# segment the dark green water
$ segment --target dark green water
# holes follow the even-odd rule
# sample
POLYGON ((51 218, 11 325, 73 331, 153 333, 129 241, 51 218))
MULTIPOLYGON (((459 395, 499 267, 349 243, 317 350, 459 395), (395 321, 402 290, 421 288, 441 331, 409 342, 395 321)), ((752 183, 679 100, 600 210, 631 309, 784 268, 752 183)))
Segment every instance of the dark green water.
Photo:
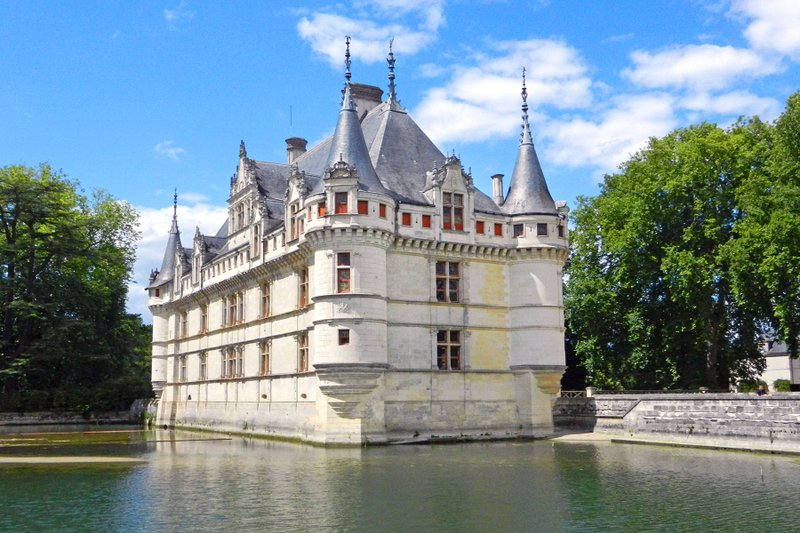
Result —
MULTIPOLYGON (((327 449, 250 439, 196 441, 169 440, 213 436, 159 431, 117 445, 51 446, 36 450, 38 454, 126 455, 144 458, 148 462, 133 466, 74 466, 0 467, 0 532, 92 531, 141 532, 271 531, 278 532, 520 532, 762 531, 800 531, 800 462, 790 457, 602 443, 563 443, 541 442, 388 447, 364 449, 327 449)), ((24 452, 2 449, 2 455, 24 452)))

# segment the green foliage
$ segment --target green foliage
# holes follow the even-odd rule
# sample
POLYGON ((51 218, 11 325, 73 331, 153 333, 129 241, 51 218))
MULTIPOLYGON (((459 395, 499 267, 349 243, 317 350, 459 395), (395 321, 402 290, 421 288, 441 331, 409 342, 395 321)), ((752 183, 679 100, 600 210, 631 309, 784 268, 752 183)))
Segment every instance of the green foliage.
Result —
POLYGON ((765 363, 758 349, 758 336, 771 327, 796 350, 800 324, 800 166, 800 93, 790 98, 787 110, 773 127, 756 119, 742 120, 726 130, 708 123, 677 130, 662 139, 651 139, 649 146, 622 165, 619 173, 605 177, 599 196, 580 199, 573 216, 572 253, 568 266, 565 302, 567 323, 577 339, 575 349, 591 384, 609 389, 719 388, 762 372, 765 363))
POLYGON ((89 199, 80 193, 78 185, 44 163, 37 169, 14 165, 0 169, 0 391, 19 400, 21 409, 52 407, 74 408, 109 404, 108 394, 100 395, 95 391, 109 380, 133 377, 146 384, 144 368, 149 357, 145 337, 147 330, 139 318, 125 313, 126 286, 134 260, 137 214, 129 205, 115 200, 105 192, 96 192, 89 199))
POLYGON ((791 392, 791 384, 790 380, 786 379, 779 379, 774 381, 773 386, 773 390, 776 392, 791 392))

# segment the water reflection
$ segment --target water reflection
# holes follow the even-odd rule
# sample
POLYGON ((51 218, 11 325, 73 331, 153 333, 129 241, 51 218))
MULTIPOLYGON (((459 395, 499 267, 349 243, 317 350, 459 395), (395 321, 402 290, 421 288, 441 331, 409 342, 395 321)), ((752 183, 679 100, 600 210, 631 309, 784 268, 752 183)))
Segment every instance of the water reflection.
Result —
POLYGON ((181 440, 211 437, 216 435, 157 431, 137 444, 104 447, 104 453, 138 455, 148 460, 144 465, 126 467, 0 468, 0 531, 298 531, 387 532, 412 531, 462 532, 571 531, 733 531, 744 529, 792 530, 800 473, 799 463, 785 457, 600 443, 513 442, 355 449, 323 449, 302 445, 253 439, 209 440, 181 440))

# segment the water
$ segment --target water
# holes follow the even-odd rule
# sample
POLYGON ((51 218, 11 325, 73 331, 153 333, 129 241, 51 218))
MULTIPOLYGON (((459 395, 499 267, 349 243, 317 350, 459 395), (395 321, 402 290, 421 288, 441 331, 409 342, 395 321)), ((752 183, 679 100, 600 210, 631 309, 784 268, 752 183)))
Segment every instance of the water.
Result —
MULTIPOLYGON (((123 455, 146 459, 146 463, 122 466, 53 465, 26 467, 0 465, 0 532, 98 531, 133 532, 223 531, 316 532, 450 532, 799 531, 800 523, 795 515, 800 503, 800 461, 793 457, 605 443, 511 442, 348 449, 324 449, 301 445, 252 439, 184 441, 217 435, 160 431, 132 434, 127 442, 110 445, 91 444, 47 446, 35 451, 42 455, 123 455)), ((2 449, 0 454, 30 454, 32 449, 2 449)))

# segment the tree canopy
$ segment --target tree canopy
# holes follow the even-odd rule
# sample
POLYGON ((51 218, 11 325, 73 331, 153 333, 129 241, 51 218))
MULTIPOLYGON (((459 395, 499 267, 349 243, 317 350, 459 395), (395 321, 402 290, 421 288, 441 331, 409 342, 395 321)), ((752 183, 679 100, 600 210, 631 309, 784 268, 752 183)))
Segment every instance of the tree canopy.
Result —
POLYGON ((126 203, 117 201, 103 191, 97 191, 88 198, 82 195, 77 185, 45 163, 35 169, 22 166, 8 166, 0 169, 0 367, 0 387, 4 393, 5 407, 66 407, 75 408, 96 403, 93 394, 101 385, 136 375, 137 383, 146 376, 147 330, 138 316, 128 315, 125 310, 126 289, 135 255, 137 213, 126 203))
POLYGON ((707 123, 677 130, 663 138, 650 140, 649 145, 620 167, 620 172, 606 176, 596 197, 581 197, 573 214, 572 251, 568 267, 565 297, 567 323, 576 339, 575 349, 591 383, 605 388, 648 389, 708 387, 725 388, 732 382, 753 377, 765 367, 758 344, 769 331, 777 332, 796 357, 800 318, 800 146, 800 92, 790 98, 785 113, 772 125, 755 118, 743 119, 726 129, 707 123))

